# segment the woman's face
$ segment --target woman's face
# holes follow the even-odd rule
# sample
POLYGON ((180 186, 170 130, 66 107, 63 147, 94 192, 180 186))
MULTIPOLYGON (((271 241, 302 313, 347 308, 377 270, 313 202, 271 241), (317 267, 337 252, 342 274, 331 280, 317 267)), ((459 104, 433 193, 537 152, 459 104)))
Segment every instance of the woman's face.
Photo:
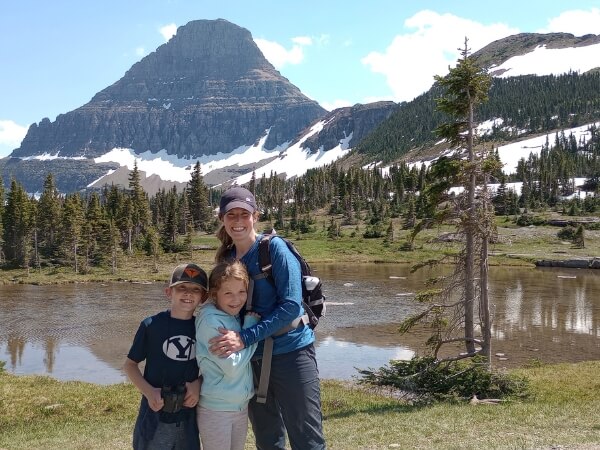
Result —
POLYGON ((254 228, 255 218, 253 214, 245 209, 241 208, 234 208, 225 213, 222 219, 226 231, 233 241, 241 241, 249 238, 253 238, 256 234, 254 228))

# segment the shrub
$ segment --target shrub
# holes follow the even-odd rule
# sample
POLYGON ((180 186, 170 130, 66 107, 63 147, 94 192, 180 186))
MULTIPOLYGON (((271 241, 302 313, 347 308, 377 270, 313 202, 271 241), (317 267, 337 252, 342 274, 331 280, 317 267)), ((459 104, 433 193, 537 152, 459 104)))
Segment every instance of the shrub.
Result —
POLYGON ((562 240, 571 241, 573 240, 575 236, 576 230, 573 226, 567 225, 557 232, 557 237, 562 240))
POLYGON ((521 214, 517 219, 516 223, 520 226, 524 226, 537 225, 535 226, 543 225, 547 222, 546 221, 545 219, 539 216, 528 214, 521 214))
POLYGON ((479 357, 451 362, 440 362, 431 357, 415 357, 408 361, 392 360, 389 364, 374 371, 370 370, 358 370, 362 377, 358 383, 380 386, 388 386, 405 392, 418 402, 430 403, 436 401, 447 401, 470 398, 474 395, 481 399, 490 398, 525 397, 528 393, 528 383, 525 378, 494 370, 489 370, 483 358, 479 357))

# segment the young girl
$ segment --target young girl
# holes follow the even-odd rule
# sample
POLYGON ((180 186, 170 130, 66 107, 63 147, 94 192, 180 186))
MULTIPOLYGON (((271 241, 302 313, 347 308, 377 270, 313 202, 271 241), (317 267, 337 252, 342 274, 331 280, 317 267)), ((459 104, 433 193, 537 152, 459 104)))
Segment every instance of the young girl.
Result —
MULTIPOLYGON (((241 331, 239 312, 245 304, 247 299, 249 279, 246 269, 239 261, 218 263, 212 271, 209 278, 209 301, 200 307, 196 320, 196 357, 203 379, 197 413, 198 426, 201 431, 202 450, 243 450, 247 434, 248 420, 248 402, 255 395, 250 360, 257 346, 255 344, 236 352, 229 352, 226 359, 210 354, 208 340, 219 334, 219 328, 241 331)), ((244 329, 258 323, 260 316, 255 313, 247 313, 244 319, 244 329)))

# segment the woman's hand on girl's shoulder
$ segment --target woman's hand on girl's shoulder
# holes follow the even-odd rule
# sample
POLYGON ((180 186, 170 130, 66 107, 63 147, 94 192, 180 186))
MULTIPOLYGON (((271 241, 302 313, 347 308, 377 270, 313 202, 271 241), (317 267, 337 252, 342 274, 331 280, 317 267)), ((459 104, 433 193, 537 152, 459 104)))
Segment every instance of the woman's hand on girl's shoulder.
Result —
POLYGON ((220 335, 214 337, 209 340, 209 351, 214 355, 220 357, 226 357, 244 348, 245 346, 238 332, 223 328, 219 328, 220 335))

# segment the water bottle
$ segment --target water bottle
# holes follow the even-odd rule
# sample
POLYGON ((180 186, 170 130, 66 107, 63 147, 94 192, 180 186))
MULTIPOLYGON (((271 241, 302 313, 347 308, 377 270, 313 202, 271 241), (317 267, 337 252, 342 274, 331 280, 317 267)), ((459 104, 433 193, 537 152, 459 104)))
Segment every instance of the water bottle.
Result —
POLYGON ((310 292, 314 290, 318 285, 320 283, 320 279, 318 277, 312 276, 305 276, 303 279, 304 285, 307 291, 310 292))

